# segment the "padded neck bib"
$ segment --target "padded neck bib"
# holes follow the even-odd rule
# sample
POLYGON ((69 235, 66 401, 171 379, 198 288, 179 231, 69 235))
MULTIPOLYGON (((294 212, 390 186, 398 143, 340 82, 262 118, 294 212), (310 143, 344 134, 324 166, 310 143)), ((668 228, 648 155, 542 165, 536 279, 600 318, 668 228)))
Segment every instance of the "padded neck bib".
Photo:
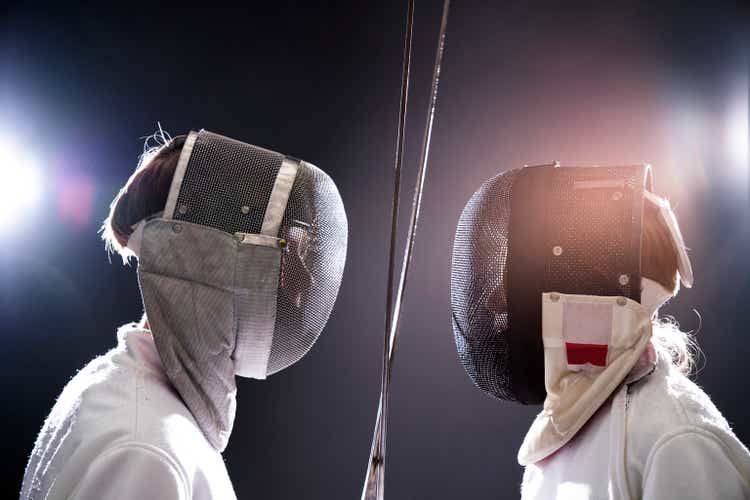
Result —
POLYGON ((521 466, 536 462, 553 453, 570 441, 602 404, 628 376, 649 344, 652 335, 651 312, 639 303, 623 297, 611 297, 544 293, 542 300, 544 357, 545 361, 545 385, 547 393, 542 412, 538 414, 526 436, 518 454, 518 460, 521 466))

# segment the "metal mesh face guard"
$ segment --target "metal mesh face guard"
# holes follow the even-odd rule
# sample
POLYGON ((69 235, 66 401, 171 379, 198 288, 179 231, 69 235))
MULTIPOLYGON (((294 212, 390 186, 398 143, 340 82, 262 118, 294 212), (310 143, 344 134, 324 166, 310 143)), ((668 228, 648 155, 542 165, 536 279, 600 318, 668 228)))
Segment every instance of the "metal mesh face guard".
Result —
MULTIPOLYGON (((344 268, 347 244, 347 221, 343 205, 335 184, 325 173, 313 165, 270 151, 205 131, 190 134, 183 149, 164 212, 164 218, 220 230, 240 240, 253 241, 256 245, 280 248, 278 266, 278 289, 273 303, 262 312, 272 319, 273 327, 267 375, 273 374, 299 360, 312 346, 326 324, 337 296, 344 268), (275 187, 283 176, 285 167, 295 166, 287 199, 271 200, 275 187), (269 225, 269 210, 277 210, 280 223, 269 225)), ((250 295, 234 304, 253 304, 254 310, 260 307, 249 282, 258 279, 251 258, 246 258, 243 265, 241 255, 234 278, 242 283, 235 288, 235 295, 250 295)), ((245 312, 235 311, 235 322, 258 322, 245 312)))
POLYGON ((344 207, 335 184, 322 170, 303 162, 297 173, 278 235, 288 243, 282 255, 277 302, 275 331, 269 363, 269 375, 278 372, 299 360, 311 347, 327 322, 337 296, 343 273, 346 257, 348 228, 344 207))
POLYGON ((454 335, 460 359, 468 374, 479 388, 498 398, 537 405, 545 400, 544 359, 541 331, 541 293, 552 292, 606 296, 624 296, 640 302, 640 269, 643 193, 651 180, 649 166, 603 167, 561 167, 545 165, 512 170, 495 176, 480 187, 467 204, 459 220, 454 242, 451 279, 451 298, 454 335))
POLYGON ((280 154, 202 130, 193 141, 184 146, 190 148, 189 155, 182 154, 181 161, 184 165, 184 171, 177 167, 175 182, 179 182, 179 190, 172 190, 165 209, 165 214, 170 214, 175 219, 215 228, 233 235, 238 232, 260 234, 267 205, 284 157, 280 154))

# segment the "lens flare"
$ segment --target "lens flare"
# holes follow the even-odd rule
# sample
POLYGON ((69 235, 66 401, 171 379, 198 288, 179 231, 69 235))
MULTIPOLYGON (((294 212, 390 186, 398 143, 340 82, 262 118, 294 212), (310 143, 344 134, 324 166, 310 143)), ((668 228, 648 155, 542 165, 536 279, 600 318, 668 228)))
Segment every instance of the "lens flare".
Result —
POLYGON ((0 137, 0 231, 4 231, 22 221, 27 214, 32 211, 39 201, 42 194, 42 180, 40 172, 34 159, 30 153, 7 139, 0 137))
POLYGON ((746 166, 748 158, 748 123, 747 100, 738 100, 734 105, 729 120, 727 134, 727 139, 731 160, 736 163, 741 165, 746 166))

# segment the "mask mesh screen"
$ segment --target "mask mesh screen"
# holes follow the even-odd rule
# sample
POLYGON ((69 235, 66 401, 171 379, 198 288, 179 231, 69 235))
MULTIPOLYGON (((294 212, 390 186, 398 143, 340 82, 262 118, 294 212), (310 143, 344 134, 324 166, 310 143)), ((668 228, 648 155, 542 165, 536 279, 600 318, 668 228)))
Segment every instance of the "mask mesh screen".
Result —
POLYGON ((633 223, 640 218, 633 208, 634 200, 642 197, 638 189, 642 182, 642 171, 640 167, 567 167, 556 169, 551 186, 554 209, 549 211, 548 233, 550 242, 564 250, 557 257, 548 252, 545 280, 546 290, 566 293, 605 296, 625 296, 639 301, 639 266, 640 224, 633 223), (621 181, 620 187, 582 188, 576 186, 611 180, 621 181), (620 282, 620 275, 628 279, 620 282))
POLYGON ((261 229, 268 201, 283 159, 283 155, 202 130, 195 142, 178 196, 173 218, 218 229, 231 234, 238 232, 259 234, 261 229))
POLYGON ((347 221, 343 205, 335 184, 323 171, 312 165, 302 162, 290 194, 279 237, 286 239, 288 244, 282 253, 282 259, 277 300, 276 323, 269 363, 268 373, 272 374, 296 362, 310 349, 328 320, 337 296, 345 264, 347 245, 347 221))
POLYGON ((470 377, 479 388, 501 399, 516 400, 515 395, 510 390, 510 374, 508 340, 509 330, 506 282, 507 278, 506 265, 508 257, 508 232, 510 213, 511 191, 519 171, 513 170, 489 179, 471 198, 460 217, 454 241, 451 277, 451 298, 454 335, 460 360, 470 377))

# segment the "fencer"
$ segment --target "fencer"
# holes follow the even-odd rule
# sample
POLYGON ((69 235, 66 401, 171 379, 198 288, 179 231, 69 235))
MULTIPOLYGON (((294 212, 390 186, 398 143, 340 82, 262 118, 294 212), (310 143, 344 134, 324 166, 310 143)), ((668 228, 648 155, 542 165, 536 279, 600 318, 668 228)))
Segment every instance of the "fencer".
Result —
POLYGON ((21 492, 22 499, 233 499, 235 494, 222 457, 234 425, 236 402, 235 375, 263 379, 295 363, 308 352, 326 324, 338 293, 347 251, 347 219, 336 185, 323 171, 306 162, 203 130, 172 139, 148 154, 114 200, 103 228, 106 243, 125 257, 135 256, 145 314, 140 323, 120 327, 117 347, 90 362, 67 384, 44 424, 27 465, 21 492))
POLYGON ((561 167, 557 164, 509 170, 490 179, 474 194, 461 215, 454 240, 451 285, 454 336, 460 359, 470 377, 478 387, 498 399, 543 405, 521 445, 517 459, 525 468, 521 491, 523 499, 611 499, 750 498, 750 455, 708 396, 686 376, 691 366, 690 338, 671 322, 659 319, 659 307, 678 293, 680 280, 685 287, 693 286, 693 272, 675 215, 667 201, 653 192, 650 166, 600 167, 561 167))

